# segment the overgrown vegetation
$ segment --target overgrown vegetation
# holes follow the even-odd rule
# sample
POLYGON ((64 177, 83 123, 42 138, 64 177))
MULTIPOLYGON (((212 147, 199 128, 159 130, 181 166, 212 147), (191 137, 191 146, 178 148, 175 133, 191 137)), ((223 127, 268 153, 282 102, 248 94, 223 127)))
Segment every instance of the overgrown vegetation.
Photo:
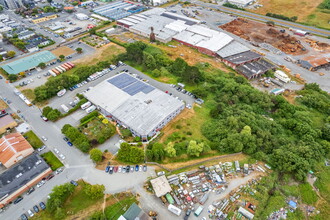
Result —
POLYGON ((50 151, 48 152, 47 152, 41 155, 41 156, 47 163, 51 168, 54 171, 63 166, 64 166, 62 162, 53 154, 54 153, 50 151))
POLYGON ((31 130, 27 132, 24 135, 24 136, 34 149, 36 149, 42 147, 44 144, 36 134, 31 130))
POLYGON ((272 17, 283 20, 290 21, 294 22, 298 20, 298 17, 296 16, 288 17, 280 14, 270 13, 266 13, 266 16, 271 17, 272 17))
POLYGON ((234 4, 232 4, 228 2, 227 2, 222 5, 225 7, 226 7, 240 10, 245 11, 245 9, 238 6, 234 4))
POLYGON ((134 164, 143 162, 144 158, 144 153, 143 149, 140 148, 135 146, 132 146, 127 143, 122 143, 118 152, 117 158, 121 161, 134 164))
POLYGON ((323 1, 318 7, 318 8, 323 9, 329 9, 330 11, 330 0, 323 0, 323 1))

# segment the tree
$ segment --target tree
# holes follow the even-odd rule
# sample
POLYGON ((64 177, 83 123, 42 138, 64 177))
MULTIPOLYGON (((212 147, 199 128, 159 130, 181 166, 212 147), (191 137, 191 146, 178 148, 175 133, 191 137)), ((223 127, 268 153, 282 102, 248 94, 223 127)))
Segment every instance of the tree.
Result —
POLYGON ((17 80, 18 78, 19 77, 15 74, 10 74, 9 73, 8 78, 10 81, 11 82, 13 82, 17 80))
POLYGON ((199 143, 198 145, 197 141, 193 140, 192 139, 189 143, 187 150, 187 154, 198 157, 200 156, 200 153, 202 153, 204 148, 204 143, 199 143))
POLYGON ((151 70, 155 69, 156 67, 156 61, 154 57, 149 53, 143 52, 143 62, 146 67, 151 70))
POLYGON ((167 154, 168 157, 175 157, 176 155, 176 149, 174 148, 174 144, 173 142, 169 142, 165 148, 166 149, 164 149, 167 154))
POLYGON ((77 49, 76 47, 76 52, 80 54, 82 53, 83 49, 79 47, 77 49))
POLYGON ((65 58, 65 56, 63 55, 59 55, 59 58, 62 60, 66 59, 65 58))
POLYGON ((4 56, 0 55, 0 61, 3 61, 3 57, 4 56))
POLYGON ((152 148, 153 158, 155 161, 159 161, 163 160, 165 156, 165 152, 162 144, 160 143, 156 143, 154 144, 153 144, 152 148))
POLYGON ((90 153, 90 159, 91 159, 95 162, 101 162, 102 160, 102 151, 100 149, 96 148, 95 148, 91 150, 90 149, 89 155, 90 153))
POLYGON ((73 192, 75 187, 72 184, 68 183, 64 183, 66 184, 55 186, 53 189, 51 194, 50 192, 50 197, 47 201, 47 210, 51 213, 55 213, 57 209, 58 208, 62 208, 66 200, 73 192))
POLYGON ((85 185, 84 189, 84 193, 88 196, 90 197, 88 198, 95 199, 102 198, 104 195, 105 186, 103 185, 95 184, 97 185, 92 185, 86 184, 88 185, 85 185))
POLYGON ((58 109, 54 109, 48 113, 47 116, 44 117, 46 117, 50 120, 52 121, 56 121, 62 114, 61 113, 58 109))
POLYGON ((11 58, 15 56, 16 54, 16 52, 14 51, 8 51, 7 54, 7 56, 11 58))
POLYGON ((38 68, 39 66, 42 70, 43 69, 46 67, 46 64, 42 62, 38 64, 38 68))
POLYGON ((138 163, 142 162, 144 159, 144 151, 141 149, 137 147, 133 147, 131 146, 127 143, 122 143, 120 148, 118 152, 118 159, 125 162, 138 163))
POLYGON ((54 109, 49 106, 47 106, 43 108, 42 112, 43 116, 47 117, 47 115, 54 109))

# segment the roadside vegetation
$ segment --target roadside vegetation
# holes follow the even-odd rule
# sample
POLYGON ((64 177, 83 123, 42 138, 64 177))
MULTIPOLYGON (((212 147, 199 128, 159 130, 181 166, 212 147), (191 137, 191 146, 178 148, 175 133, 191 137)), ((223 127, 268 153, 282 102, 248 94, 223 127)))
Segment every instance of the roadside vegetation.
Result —
POLYGON ((36 149, 42 147, 44 144, 35 133, 31 130, 27 132, 24 135, 24 136, 34 149, 36 149))
POLYGON ((64 166, 62 162, 55 156, 53 152, 49 151, 50 152, 47 152, 43 154, 41 154, 41 156, 47 163, 51 168, 54 171, 58 169, 59 168, 64 166))

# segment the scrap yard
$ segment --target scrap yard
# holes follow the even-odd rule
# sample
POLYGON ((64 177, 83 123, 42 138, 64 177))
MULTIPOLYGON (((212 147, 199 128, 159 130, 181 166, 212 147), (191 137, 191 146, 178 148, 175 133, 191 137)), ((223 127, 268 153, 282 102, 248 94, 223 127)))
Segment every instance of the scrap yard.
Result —
POLYGON ((287 33, 284 29, 278 30, 272 26, 268 26, 264 24, 244 19, 240 18, 232 21, 219 27, 238 36, 250 42, 254 45, 265 44, 269 44, 285 53, 295 55, 300 55, 305 54, 308 52, 307 50, 296 37, 291 34, 293 33, 287 33))

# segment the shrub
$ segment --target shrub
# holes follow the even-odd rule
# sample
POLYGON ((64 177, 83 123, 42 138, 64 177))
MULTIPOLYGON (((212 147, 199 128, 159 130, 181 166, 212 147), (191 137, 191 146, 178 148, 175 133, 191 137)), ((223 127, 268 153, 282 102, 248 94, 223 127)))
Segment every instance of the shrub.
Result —
POLYGON ((90 119, 92 119, 98 116, 100 114, 96 111, 94 111, 92 112, 80 119, 80 122, 83 123, 88 120, 90 121, 90 119))

